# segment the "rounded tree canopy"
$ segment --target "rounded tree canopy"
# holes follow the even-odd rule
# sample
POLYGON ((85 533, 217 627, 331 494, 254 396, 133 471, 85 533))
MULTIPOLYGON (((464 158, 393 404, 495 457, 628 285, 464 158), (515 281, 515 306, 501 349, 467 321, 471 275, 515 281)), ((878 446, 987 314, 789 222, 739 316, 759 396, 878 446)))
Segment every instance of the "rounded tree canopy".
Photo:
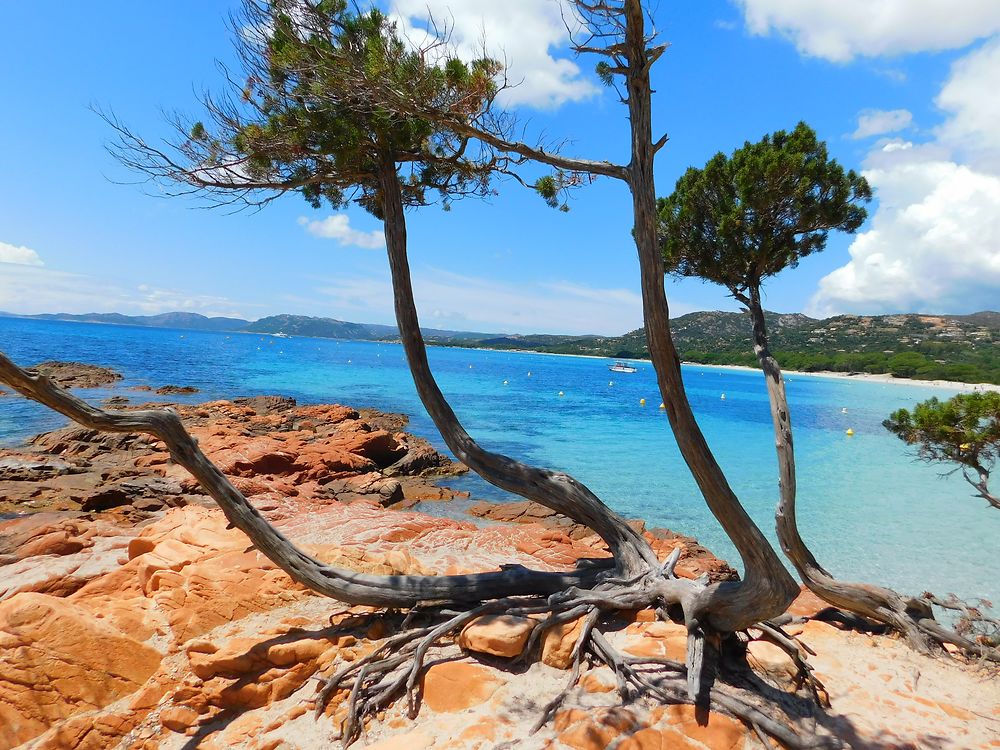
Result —
POLYGON ((755 143, 747 142, 728 157, 720 151, 702 168, 689 168, 677 182, 673 195, 658 200, 660 232, 667 272, 675 275, 699 277, 723 285, 735 294, 758 288, 762 280, 798 263, 801 258, 824 248, 830 229, 855 232, 868 216, 863 204, 871 199, 871 190, 866 180, 854 171, 847 171, 835 160, 829 158, 825 143, 818 140, 814 129, 800 122, 792 132, 778 131, 755 143))
POLYGON ((397 105, 405 97, 459 122, 487 115, 497 91, 498 62, 484 58, 467 63, 451 55, 446 43, 436 38, 421 48, 400 37, 394 23, 376 8, 363 12, 343 0, 244 0, 242 12, 233 22, 242 71, 226 75, 232 90, 221 98, 205 96, 206 122, 175 121, 179 136, 165 148, 151 146, 113 119, 121 140, 112 148, 122 162, 161 182, 183 185, 181 192, 204 194, 219 203, 241 202, 257 206, 285 192, 298 191, 316 208, 325 202, 338 209, 353 201, 378 214, 379 173, 388 161, 402 165, 400 180, 405 205, 421 205, 434 200, 486 193, 499 158, 478 144, 470 149, 469 139, 397 105))

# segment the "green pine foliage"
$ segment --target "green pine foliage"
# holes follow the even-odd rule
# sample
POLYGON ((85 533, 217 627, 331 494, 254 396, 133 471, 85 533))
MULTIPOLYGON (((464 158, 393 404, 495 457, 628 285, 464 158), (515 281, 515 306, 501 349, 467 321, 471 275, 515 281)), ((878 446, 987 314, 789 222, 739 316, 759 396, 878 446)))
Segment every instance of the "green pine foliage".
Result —
POLYGON ((729 156, 719 152, 702 168, 689 168, 677 182, 673 194, 658 200, 660 230, 667 271, 678 276, 697 277, 723 285, 735 294, 745 292, 811 254, 823 250, 830 230, 855 232, 868 216, 863 204, 871 199, 871 188, 863 177, 829 158, 825 143, 818 139, 814 130, 801 121, 792 132, 778 131, 755 143, 748 142, 729 156))
POLYGON ((906 409, 898 410, 882 423, 889 431, 916 449, 919 456, 928 461, 951 462, 976 470, 983 468, 990 470, 1000 456, 1000 392, 988 391, 957 395, 943 402, 935 397, 916 405, 912 412, 906 409))
POLYGON ((467 141, 433 123, 431 118, 405 113, 399 98, 423 103, 436 112, 455 117, 473 117, 488 109, 497 90, 498 62, 486 58, 466 63, 442 51, 416 50, 401 39, 394 23, 378 9, 363 10, 340 0, 326 0, 313 4, 247 0, 244 33, 239 46, 246 83, 236 83, 238 100, 208 99, 206 122, 196 122, 187 130, 188 140, 179 149, 189 163, 179 172, 164 169, 168 176, 211 191, 298 191, 312 206, 341 208, 353 201, 379 216, 379 170, 389 158, 398 165, 405 206, 416 206, 468 195, 487 195, 494 165, 480 153, 469 153, 467 141))

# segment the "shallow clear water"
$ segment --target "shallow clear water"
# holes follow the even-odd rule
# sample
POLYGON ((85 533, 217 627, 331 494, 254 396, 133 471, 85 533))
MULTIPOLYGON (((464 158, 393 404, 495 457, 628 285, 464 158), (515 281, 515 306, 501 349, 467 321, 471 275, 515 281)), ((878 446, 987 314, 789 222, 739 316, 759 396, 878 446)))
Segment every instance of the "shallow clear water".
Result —
MULTIPOLYGON (((958 475, 940 476, 942 468, 916 462, 880 424, 891 411, 933 396, 951 396, 945 389, 791 375, 788 386, 797 449, 800 527, 819 560, 836 575, 885 584, 913 594, 924 590, 1000 599, 1000 547, 997 543, 1000 515, 969 496, 971 490, 958 475)), ((470 432, 488 448, 574 474, 622 514, 695 536, 719 555, 737 563, 733 549, 706 508, 671 438, 650 365, 641 363, 636 374, 610 373, 605 360, 520 353, 431 348, 429 357, 442 388, 470 432)), ((24 365, 47 359, 78 360, 111 366, 126 374, 125 385, 195 385, 203 391, 190 401, 266 393, 291 395, 303 402, 335 402, 409 413, 411 430, 444 447, 418 400, 399 345, 301 338, 281 339, 265 336, 0 319, 0 349, 24 365)), ((683 369, 689 397, 711 446, 752 518, 772 537, 777 474, 767 398, 761 374, 693 366, 683 369)), ((0 397, 0 444, 11 445, 64 421, 19 397, 0 397)), ((447 482, 485 499, 508 497, 473 476, 447 482)), ((87 397, 106 398, 108 391, 91 391, 87 397)), ((151 394, 135 393, 132 400, 147 400, 151 394)))

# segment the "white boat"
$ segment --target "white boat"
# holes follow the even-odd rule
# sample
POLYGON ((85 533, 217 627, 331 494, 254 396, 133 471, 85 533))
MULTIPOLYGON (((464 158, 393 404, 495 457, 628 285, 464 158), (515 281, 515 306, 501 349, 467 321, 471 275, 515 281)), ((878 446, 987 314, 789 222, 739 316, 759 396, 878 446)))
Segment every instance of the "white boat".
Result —
POLYGON ((290 335, 283 332, 276 332, 278 333, 269 334, 274 337, 279 338, 291 338, 291 336, 290 335))
POLYGON ((613 365, 609 367, 609 370, 613 372, 632 373, 637 372, 637 368, 625 362, 618 361, 613 365))

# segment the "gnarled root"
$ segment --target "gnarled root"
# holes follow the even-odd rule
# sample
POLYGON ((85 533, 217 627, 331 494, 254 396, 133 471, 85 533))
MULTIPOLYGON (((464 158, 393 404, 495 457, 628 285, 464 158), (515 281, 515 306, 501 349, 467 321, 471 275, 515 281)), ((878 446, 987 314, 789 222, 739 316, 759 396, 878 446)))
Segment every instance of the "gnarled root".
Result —
MULTIPOLYGON (((346 747, 362 735, 366 721, 403 696, 411 719, 419 711, 421 676, 433 649, 452 643, 464 627, 481 616, 499 614, 539 619, 518 661, 532 658, 546 632, 557 624, 583 619, 572 653, 569 678, 564 688, 545 705, 532 731, 540 729, 564 703, 577 684, 584 661, 610 667, 616 676, 619 694, 624 702, 645 698, 667 703, 694 703, 703 709, 717 711, 740 719, 761 736, 768 736, 788 748, 836 747, 839 743, 832 737, 818 737, 801 725, 800 718, 785 710, 779 703, 735 685, 759 683, 755 677, 730 673, 717 659, 699 657, 704 654, 716 654, 726 644, 738 644, 737 639, 702 633, 689 617, 689 655, 700 655, 691 666, 668 659, 627 656, 616 649, 603 632, 623 611, 649 607, 665 611, 665 607, 682 602, 663 593, 695 589, 698 583, 670 578, 661 569, 635 581, 608 580, 589 590, 573 589, 548 597, 519 597, 490 601, 463 611, 443 608, 427 608, 413 611, 403 620, 402 631, 390 636, 370 655, 345 665, 326 680, 316 699, 316 714, 321 715, 334 695, 341 692, 345 711, 339 736, 346 747), (426 617, 429 624, 415 624, 426 617)), ((801 672, 801 684, 810 686, 809 701, 822 693, 806 662, 805 652, 777 627, 764 624, 757 628, 792 651, 801 672)))
POLYGON ((1000 621, 986 614, 983 607, 964 602, 952 595, 943 599, 926 592, 920 597, 906 598, 892 590, 868 584, 846 583, 811 571, 805 583, 818 596, 857 617, 856 626, 871 630, 872 623, 881 624, 900 634, 913 649, 928 655, 934 655, 947 645, 955 646, 967 656, 1000 665, 1000 621), (960 613, 955 630, 947 628, 935 618, 932 605, 960 613))

